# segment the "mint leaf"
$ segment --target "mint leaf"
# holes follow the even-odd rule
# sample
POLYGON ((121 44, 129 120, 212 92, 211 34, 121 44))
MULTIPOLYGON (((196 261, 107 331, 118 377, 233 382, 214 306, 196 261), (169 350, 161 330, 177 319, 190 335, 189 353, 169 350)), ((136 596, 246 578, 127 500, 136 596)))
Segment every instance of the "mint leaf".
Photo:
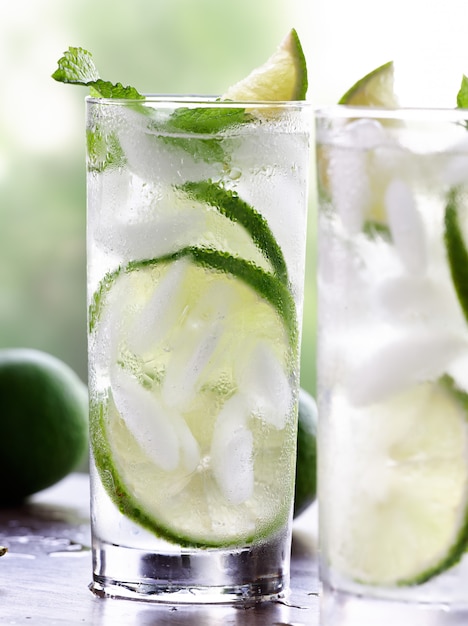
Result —
POLYGON ((168 137, 162 135, 158 137, 165 143, 177 147, 191 155, 195 161, 202 161, 206 163, 220 163, 227 162, 228 158, 222 145, 221 139, 214 138, 204 139, 196 138, 168 137))
MULTIPOLYGON (((58 62, 58 67, 51 77, 59 82, 89 86, 91 97, 141 100, 145 98, 134 87, 125 87, 120 83, 113 84, 100 78, 99 73, 94 63, 91 53, 81 47, 70 47, 58 62)), ((87 138, 88 170, 93 171, 102 171, 108 167, 118 167, 123 165, 125 161, 124 154, 116 135, 112 134, 106 137, 99 128, 87 129, 87 138)))
MULTIPOLYGON (((223 108, 185 107, 176 110, 164 124, 151 123, 151 128, 162 133, 158 139, 175 146, 192 155, 194 159, 206 162, 227 162, 229 158, 224 149, 222 139, 215 135, 224 129, 249 121, 250 117, 243 108, 223 108), (184 133, 185 137, 169 135, 184 133)), ((101 79, 90 52, 80 47, 70 47, 59 60, 57 69, 51 77, 60 82, 90 87, 90 95, 97 98, 116 99, 146 100, 144 96, 131 86, 124 86, 120 83, 115 84, 101 79)), ((115 165, 120 166, 124 161, 123 152, 116 137, 112 138, 109 153, 104 156, 105 139, 100 133, 93 137, 92 133, 98 131, 88 131, 88 147, 90 151, 89 167, 94 170, 101 171, 108 166, 115 165)), ((135 109, 146 115, 151 115, 151 109, 135 104, 135 109)))
POLYGON ((222 137, 210 136, 215 135, 221 131, 246 122, 250 120, 244 108, 225 108, 221 107, 205 108, 197 107, 193 108, 185 107, 174 111, 163 127, 155 130, 173 133, 193 134, 195 137, 159 137, 165 142, 180 148, 193 156, 195 160, 201 160, 208 163, 213 162, 222 162, 229 161, 224 149, 222 137), (204 137, 196 137, 195 135, 204 135, 204 137))
POLYGON ((65 52, 63 57, 58 60, 58 69, 52 74, 52 78, 60 82, 87 85, 99 79, 99 74, 90 53, 82 48, 76 47, 69 47, 68 51, 65 52))
POLYGON ((171 116, 168 125, 172 130, 177 130, 194 133, 209 134, 217 133, 231 126, 243 123, 247 120, 245 108, 224 108, 220 107, 208 108, 187 108, 177 109, 171 116))
POLYGON ((124 153, 115 134, 104 137, 99 129, 94 130, 87 130, 86 134, 88 163, 88 170, 100 172, 107 168, 116 168, 124 166, 126 161, 124 153))
POLYGON ((457 108, 468 108, 468 77, 465 75, 463 75, 461 86, 459 91, 457 95, 457 108))
POLYGON ((185 107, 174 111, 164 126, 162 130, 169 133, 180 133, 197 135, 205 135, 206 137, 160 137, 164 142, 178 147, 192 155, 195 160, 200 160, 208 163, 228 161, 221 137, 209 137, 227 128, 247 122, 249 118, 244 108, 205 108, 197 107, 193 108, 185 107))
POLYGON ((134 88, 129 86, 125 87, 120 83, 114 84, 108 81, 104 81, 99 77, 99 73, 94 63, 91 53, 84 49, 79 47, 70 47, 59 60, 57 69, 51 76, 59 82, 89 86, 91 95, 106 98, 135 99, 140 100, 145 98, 134 88))
POLYGON ((135 88, 128 86, 124 86, 120 83, 113 84, 109 82, 100 79, 86 84, 90 85, 90 92, 92 96, 100 98, 128 99, 137 100, 144 100, 145 98, 135 88))

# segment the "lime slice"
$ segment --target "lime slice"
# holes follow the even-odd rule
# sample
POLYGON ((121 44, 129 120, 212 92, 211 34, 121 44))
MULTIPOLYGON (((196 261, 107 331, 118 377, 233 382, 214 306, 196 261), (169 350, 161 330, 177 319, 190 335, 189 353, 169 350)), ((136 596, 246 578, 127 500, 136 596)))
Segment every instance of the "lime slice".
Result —
POLYGON ((101 479, 111 499, 123 514, 157 535, 180 544, 205 547, 243 545, 249 541, 263 538, 280 529, 290 516, 293 493, 296 436, 295 431, 296 402, 292 391, 298 352, 294 303, 287 289, 278 279, 248 262, 217 251, 188 248, 170 256, 130 264, 108 276, 97 291, 90 310, 91 342, 96 355, 96 370, 110 362, 110 373, 92 399, 92 436, 94 457, 101 479))
POLYGON ((449 193, 449 197, 445 213, 445 241, 447 253, 453 284, 462 310, 468 323, 468 253, 467 242, 468 232, 464 232, 463 225, 467 223, 468 212, 466 199, 464 194, 453 188, 449 193))
POLYGON ((247 77, 230 87, 221 98, 236 101, 289 101, 305 99, 308 85, 306 62, 302 47, 296 30, 292 29, 280 44, 277 49, 264 64, 251 72, 247 77))
POLYGON ((394 89, 394 66, 393 62, 387 62, 369 73, 356 82, 339 100, 339 104, 354 106, 396 108, 399 104, 394 89))
MULTIPOLYGON (((322 520, 330 564, 338 571, 354 580, 365 584, 390 586, 420 584, 456 563, 464 552, 468 537, 468 447, 467 400, 465 395, 455 390, 449 380, 445 379, 437 383, 425 383, 396 397, 384 404, 374 405, 368 410, 356 410, 349 406, 335 406, 333 410, 346 411, 348 428, 344 430, 342 420, 333 427, 334 451, 332 462, 338 458, 341 464, 323 468, 323 487, 335 500, 336 517, 322 520)), ((324 442, 331 433, 325 433, 324 442)))
POLYGON ((250 205, 241 199, 236 192, 226 189, 222 185, 208 181, 187 182, 179 188, 187 193, 189 197, 217 209, 220 213, 232 221, 241 224, 249 234, 253 242, 263 253, 265 260, 269 260, 274 271, 279 279, 287 285, 288 275, 286 263, 281 249, 276 240, 265 218, 250 205))

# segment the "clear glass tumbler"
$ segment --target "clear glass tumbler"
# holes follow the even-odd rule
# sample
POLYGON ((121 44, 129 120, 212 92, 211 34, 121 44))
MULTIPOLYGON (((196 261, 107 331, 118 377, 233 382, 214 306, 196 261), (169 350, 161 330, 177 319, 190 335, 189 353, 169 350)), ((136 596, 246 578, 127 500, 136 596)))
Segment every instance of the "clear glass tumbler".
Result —
POLYGON ((93 591, 100 595, 177 602, 218 602, 281 597, 288 588, 292 506, 294 487, 299 360, 304 278, 308 167, 312 121, 307 103, 235 103, 204 99, 147 97, 142 101, 87 99, 89 375, 92 482, 93 591))
POLYGON ((320 419, 319 434, 319 502, 322 579, 325 597, 366 598, 449 607, 468 605, 468 335, 468 110, 386 110, 337 107, 317 112, 316 129, 319 202, 318 301, 318 398, 320 419))

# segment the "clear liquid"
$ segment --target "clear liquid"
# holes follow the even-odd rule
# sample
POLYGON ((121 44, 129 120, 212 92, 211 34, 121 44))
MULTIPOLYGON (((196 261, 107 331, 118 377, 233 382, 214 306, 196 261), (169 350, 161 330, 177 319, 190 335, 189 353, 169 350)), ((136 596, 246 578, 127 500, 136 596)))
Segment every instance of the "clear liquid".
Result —
POLYGON ((102 116, 90 107, 89 129, 106 128, 117 135, 127 163, 102 169, 90 167, 88 178, 88 288, 90 309, 89 382, 91 405, 91 430, 96 462, 92 477, 94 591, 99 594, 185 602, 220 602, 282 596, 288 587, 291 513, 295 459, 296 400, 298 388, 298 351, 303 292, 308 131, 302 120, 302 129, 292 133, 286 123, 273 123, 268 130, 249 123, 216 139, 182 134, 159 136, 134 111, 120 110, 102 116), (269 297, 223 269, 214 273, 195 265, 188 251, 180 260, 157 260, 191 248, 211 249, 251 265, 250 273, 274 275, 283 255, 286 262, 293 313, 285 314, 269 297), (188 196, 183 185, 202 181, 237 194, 247 206, 244 226, 203 199, 188 196), (269 255, 251 232, 259 217, 273 254, 269 255), (117 269, 136 263, 129 272, 117 269))
MULTIPOLYGON (((320 183, 319 252, 319 318, 318 351, 320 434, 320 504, 322 556, 321 573, 326 592, 397 601, 457 605, 467 604, 466 581, 468 563, 459 544, 457 548, 459 559, 452 567, 448 561, 437 570, 462 531, 460 520, 466 515, 467 494, 468 436, 463 425, 465 408, 438 390, 447 376, 462 394, 468 392, 466 349, 467 325, 452 279, 445 238, 445 214, 452 189, 467 189, 462 164, 468 162, 464 132, 450 123, 432 132, 411 122, 399 127, 360 120, 335 132, 319 126, 318 166, 320 183), (431 523, 441 539, 439 552, 432 553, 431 523), (441 139, 448 136, 453 149, 441 152, 441 139), (457 434, 449 444, 448 435, 454 423, 457 434)), ((467 232, 464 201, 460 201, 458 209, 465 236, 467 232)))

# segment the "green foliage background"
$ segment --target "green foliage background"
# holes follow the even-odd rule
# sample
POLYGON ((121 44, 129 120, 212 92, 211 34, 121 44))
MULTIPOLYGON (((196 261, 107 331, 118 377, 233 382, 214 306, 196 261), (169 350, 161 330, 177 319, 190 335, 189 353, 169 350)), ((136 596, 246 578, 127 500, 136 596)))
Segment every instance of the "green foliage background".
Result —
MULTIPOLYGON (((52 353, 68 363, 86 381, 85 170, 84 89, 55 83, 50 77, 58 59, 70 44, 91 50, 103 78, 136 86, 141 92, 218 94, 265 60, 290 28, 295 25, 303 42, 307 43, 306 16, 297 0, 134 0, 19 0, 14 3, 1 2, 0 7, 0 71, 2 78, 2 96, 0 100, 0 347, 33 347, 52 353)), ((313 242, 314 218, 311 211, 309 222, 310 247, 307 274, 302 359, 302 384, 313 393, 315 386, 315 306, 313 270, 313 242)))

